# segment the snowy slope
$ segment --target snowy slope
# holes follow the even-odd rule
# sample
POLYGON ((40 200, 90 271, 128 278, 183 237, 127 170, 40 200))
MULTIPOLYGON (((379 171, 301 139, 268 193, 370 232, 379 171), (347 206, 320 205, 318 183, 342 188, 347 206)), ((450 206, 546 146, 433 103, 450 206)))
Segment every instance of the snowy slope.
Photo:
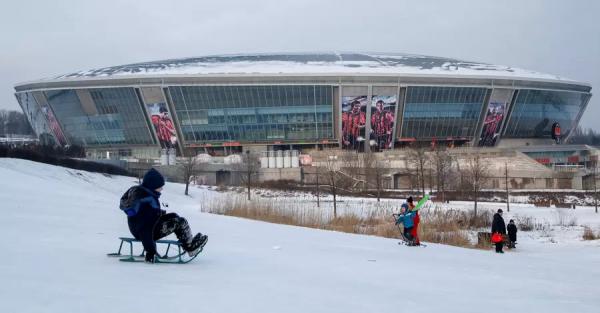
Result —
POLYGON ((404 312, 591 312, 597 312, 600 303, 595 286, 600 276, 598 246, 568 246, 536 245, 515 252, 497 255, 489 251, 471 250, 430 244, 427 248, 411 248, 397 245, 395 240, 292 227, 200 213, 198 201, 211 201, 203 191, 193 188, 191 197, 183 197, 183 185, 168 184, 161 199, 169 203, 169 209, 186 216, 194 230, 208 233, 210 240, 203 255, 188 265, 156 265, 121 263, 104 255, 117 249, 117 236, 128 234, 124 216, 117 208, 118 198, 136 180, 122 177, 110 177, 14 159, 0 159, 1 249, 5 254, 0 263, 0 312, 404 312))

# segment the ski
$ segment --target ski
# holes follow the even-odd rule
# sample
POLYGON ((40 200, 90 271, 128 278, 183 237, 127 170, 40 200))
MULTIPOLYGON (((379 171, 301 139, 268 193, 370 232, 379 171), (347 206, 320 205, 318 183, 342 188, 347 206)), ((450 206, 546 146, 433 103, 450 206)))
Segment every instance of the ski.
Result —
POLYGON ((423 248, 427 247, 427 245, 422 243, 421 243, 417 245, 412 245, 404 241, 397 242, 399 243, 397 244, 402 245, 412 247, 423 247, 423 248))

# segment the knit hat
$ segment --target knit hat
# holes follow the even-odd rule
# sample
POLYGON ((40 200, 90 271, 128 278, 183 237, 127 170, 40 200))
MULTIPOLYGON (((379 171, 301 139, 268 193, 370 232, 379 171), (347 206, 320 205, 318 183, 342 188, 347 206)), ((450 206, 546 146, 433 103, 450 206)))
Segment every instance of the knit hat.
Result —
POLYGON ((165 179, 156 169, 152 168, 146 172, 143 178, 142 186, 143 186, 151 190, 154 190, 161 187, 165 185, 165 179))
POLYGON ((503 210, 502 209, 498 209, 497 213, 503 213, 503 210))

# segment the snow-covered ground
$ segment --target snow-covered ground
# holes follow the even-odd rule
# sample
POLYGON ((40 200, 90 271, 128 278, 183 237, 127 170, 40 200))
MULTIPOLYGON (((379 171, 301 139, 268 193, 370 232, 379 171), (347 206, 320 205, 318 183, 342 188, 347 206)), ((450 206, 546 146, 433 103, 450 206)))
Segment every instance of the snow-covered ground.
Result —
MULTIPOLYGON (((553 244, 524 239, 517 250, 500 256, 492 252, 431 244, 426 248, 414 248, 396 245, 397 240, 272 224, 199 212, 202 202, 213 201, 213 191, 193 187, 190 197, 183 196, 183 185, 167 183, 161 200, 169 204, 169 209, 187 217, 193 229, 210 235, 204 253, 191 263, 184 265, 151 265, 140 263, 123 263, 104 255, 117 249, 117 236, 128 235, 125 217, 117 208, 119 196, 137 181, 124 177, 112 177, 13 159, 0 159, 1 249, 5 254, 0 263, 0 312, 350 312, 597 312, 600 304, 596 288, 600 275, 600 248, 597 241, 583 243, 574 238, 567 244, 553 244)), ((597 218, 586 210, 576 210, 578 224, 597 223, 597 218)), ((532 208, 515 206, 510 213, 535 212, 532 208)))

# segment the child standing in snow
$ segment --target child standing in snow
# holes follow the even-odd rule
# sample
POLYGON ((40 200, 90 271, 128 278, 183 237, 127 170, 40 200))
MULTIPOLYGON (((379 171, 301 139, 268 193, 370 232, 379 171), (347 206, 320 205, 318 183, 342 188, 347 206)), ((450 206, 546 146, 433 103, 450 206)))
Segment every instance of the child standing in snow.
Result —
POLYGON ((414 211, 410 211, 414 208, 412 197, 409 197, 406 202, 402 204, 401 209, 396 221, 396 225, 403 224, 404 228, 403 232, 403 236, 409 245, 415 245, 415 238, 413 235, 413 229, 415 225, 414 223, 415 213, 414 211))
POLYGON ((145 257, 146 262, 154 263, 157 256, 156 245, 156 241, 174 232, 183 248, 191 256, 196 255, 203 247, 206 243, 208 237, 199 233, 194 236, 185 218, 179 216, 175 213, 168 213, 160 208, 159 199, 162 190, 165 183, 164 177, 156 170, 152 168, 145 174, 141 185, 132 187, 124 193, 120 200, 120 209, 127 213, 128 224, 131 234, 137 239, 141 241, 146 252, 145 257))
POLYGON ((515 221, 511 219, 509 222, 508 226, 507 224, 507 229, 509 240, 508 248, 516 248, 515 244, 517 240, 517 228, 514 222, 515 221))

